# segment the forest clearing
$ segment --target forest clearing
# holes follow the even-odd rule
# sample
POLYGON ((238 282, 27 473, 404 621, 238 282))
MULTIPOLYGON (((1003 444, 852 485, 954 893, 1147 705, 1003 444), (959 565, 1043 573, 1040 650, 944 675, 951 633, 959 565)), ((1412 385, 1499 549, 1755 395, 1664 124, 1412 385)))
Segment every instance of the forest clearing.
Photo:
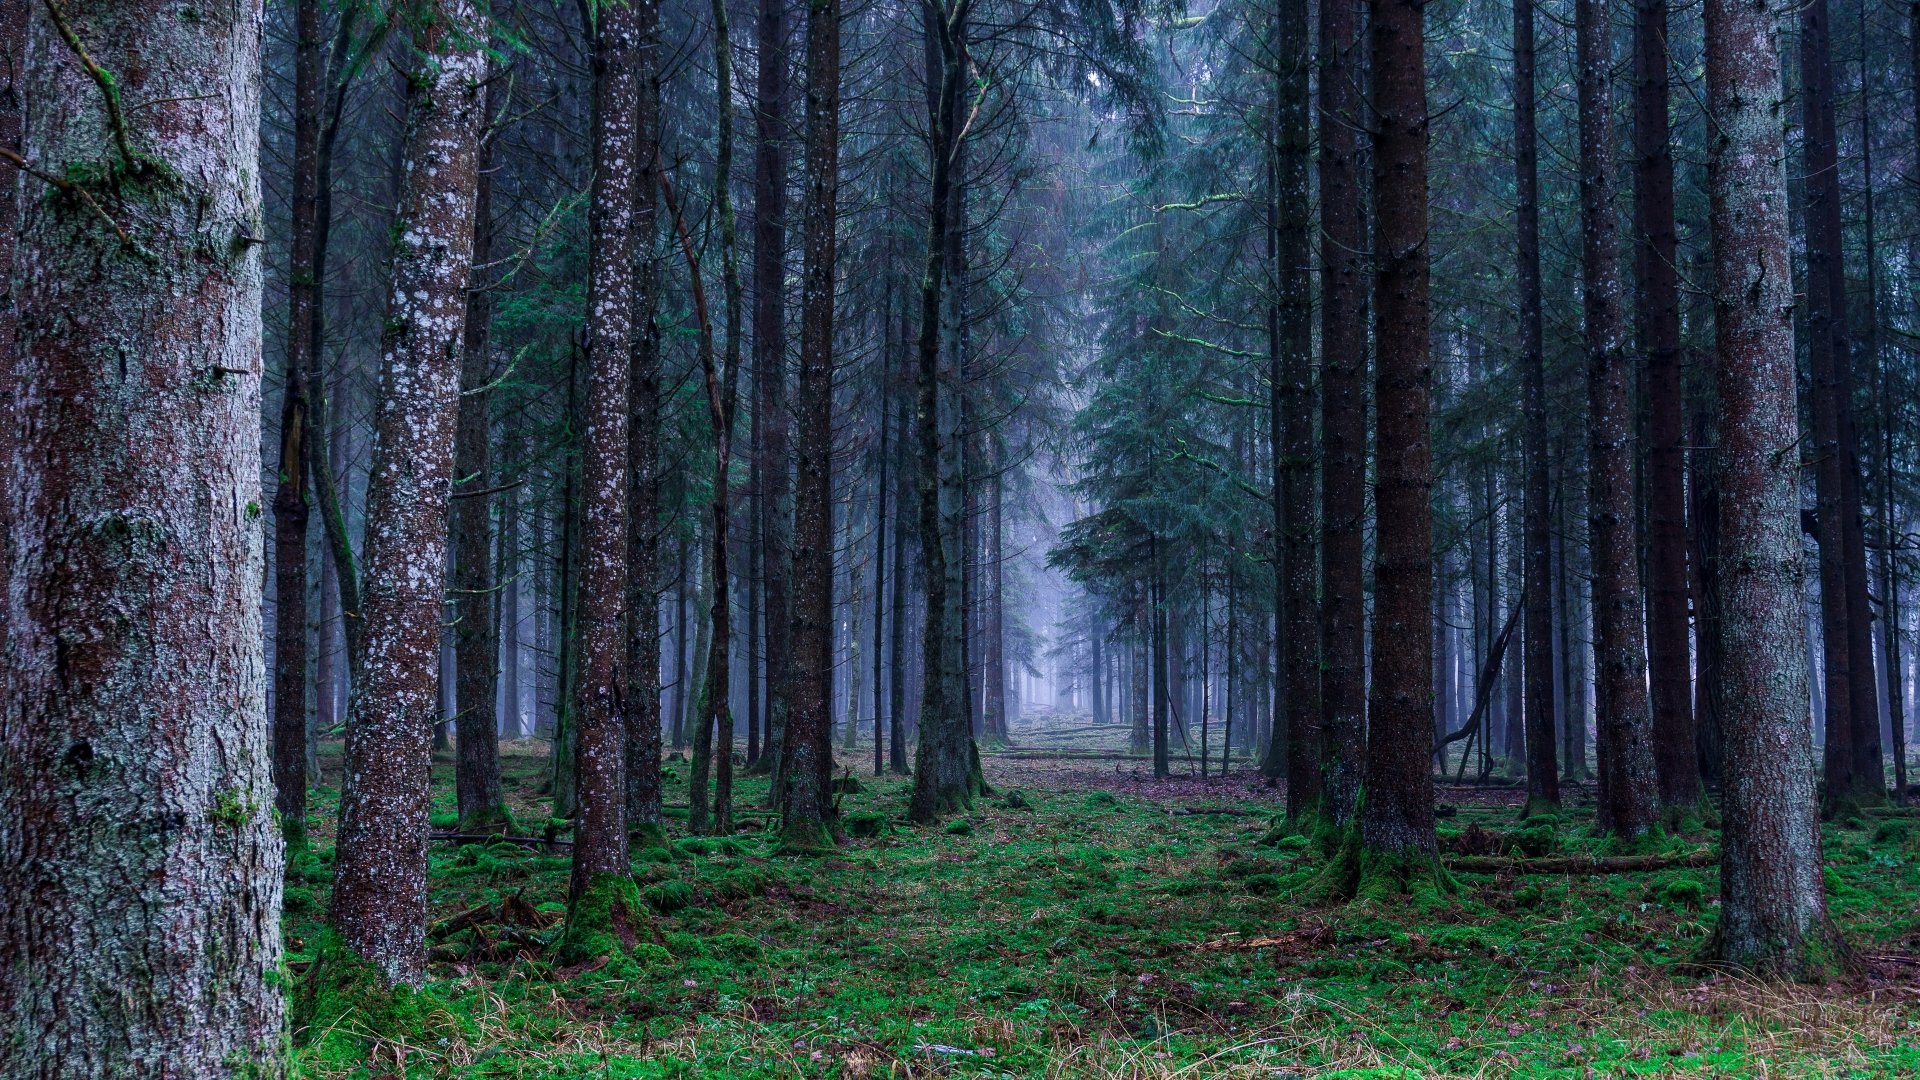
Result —
MULTIPOLYGON (((902 822, 906 783, 862 774, 840 808, 857 835, 827 860, 781 857, 757 827, 729 839, 684 838, 635 851, 636 876, 657 919, 656 947, 633 963, 569 971, 546 952, 566 905, 566 852, 527 844, 435 845, 429 982, 397 1024, 356 999, 296 1021, 300 1074, 316 1077, 1278 1077, 1371 1078, 1690 1076, 1713 1077, 1904 1077, 1920 1069, 1920 818, 1875 815, 1827 827, 1833 917, 1863 956, 1860 976, 1825 988, 1770 984, 1700 964, 1714 918, 1714 866, 1616 874, 1458 873, 1457 891, 1404 905, 1303 906, 1296 892, 1325 863, 1301 837, 1267 838, 1281 809, 1245 762, 1231 779, 1154 781, 1144 761, 1004 760, 988 755, 985 771, 997 794, 939 829, 902 822)), ((1444 848, 1486 852, 1493 836, 1526 846, 1505 861, 1596 852, 1588 811, 1570 810, 1560 830, 1523 829, 1514 787, 1442 787, 1444 848)), ((524 821, 542 814, 543 747, 515 746, 502 753, 509 802, 524 821)), ((317 864, 288 914, 289 960, 297 972, 320 927, 328 874, 317 864)), ((1657 850, 1682 855, 1714 840, 1710 829, 1671 836, 1657 850)), ((452 825, 448 768, 437 769, 436 824, 452 825)), ((669 800, 685 793, 686 763, 668 763, 669 800)), ((760 784, 742 786, 743 806, 759 805, 760 784)), ((324 793, 313 834, 325 833, 324 793)))

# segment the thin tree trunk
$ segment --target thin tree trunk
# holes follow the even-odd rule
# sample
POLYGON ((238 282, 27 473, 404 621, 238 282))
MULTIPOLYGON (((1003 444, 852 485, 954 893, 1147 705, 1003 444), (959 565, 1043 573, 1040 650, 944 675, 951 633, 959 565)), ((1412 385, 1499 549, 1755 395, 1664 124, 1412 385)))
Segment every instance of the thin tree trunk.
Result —
MULTIPOLYGON (((274 501, 275 586, 273 766, 277 810, 288 848, 297 850, 305 846, 307 805, 308 521, 307 483, 308 389, 315 339, 302 331, 311 324, 316 296, 315 250, 319 145, 325 74, 319 0, 298 0, 295 6, 294 140, 291 176, 288 269, 288 327, 280 425, 278 481, 274 501)), ((0 145, 19 146, 17 133, 0 145)), ((9 177, 8 197, 15 187, 9 177)))
POLYGON ((644 51, 637 5, 612 5, 600 12, 593 45, 594 76, 591 136, 594 168, 588 208, 587 368, 580 453, 581 497, 579 576, 575 594, 576 673, 572 685, 574 748, 574 845, 567 920, 560 950, 567 963, 631 943, 634 922, 645 917, 637 908, 630 875, 626 809, 626 705, 633 681, 624 669, 628 587, 630 392, 635 302, 634 204, 645 169, 636 156, 640 53, 644 51))
POLYGON ((439 0, 413 31, 418 63, 408 104, 403 192, 382 350, 383 368, 366 513, 364 625, 348 726, 330 918, 346 946, 395 984, 424 982, 430 732, 436 717, 435 674, 445 587, 447 498, 451 480, 467 285, 470 269, 486 34, 484 14, 467 0, 439 0))
POLYGON ((806 132, 800 368, 794 412, 798 430, 791 633, 793 679, 786 731, 782 844, 802 850, 827 847, 834 841, 834 808, 829 796, 832 756, 829 705, 831 698, 833 562, 831 516, 832 399, 839 135, 841 6, 839 0, 816 0, 808 6, 806 29, 806 132))
POLYGON ((1522 674, 1525 684, 1526 766, 1528 785, 1528 812, 1559 806, 1559 776, 1555 755, 1558 719, 1554 683, 1552 544, 1549 442, 1545 387, 1540 242, 1534 0, 1513 0, 1514 67, 1513 72, 1517 268, 1521 350, 1524 476, 1523 491, 1523 602, 1524 608, 1522 674))
POLYGON ((285 1072, 280 920, 283 848, 270 812, 274 795, 263 647, 260 459, 262 250, 245 223, 259 223, 260 5, 247 3, 201 8, 133 2, 67 8, 63 25, 104 71, 128 75, 139 105, 125 110, 92 79, 39 5, 0 8, 0 46, 34 100, 31 125, 1 132, 35 171, 3 174, 20 218, 0 217, 0 263, 14 262, 8 349, 6 428, 0 432, 8 588, 1 679, 8 713, 0 748, 0 992, 9 1032, 0 1042, 0 1073, 10 1077, 282 1076, 285 1072), (73 177, 82 192, 104 174, 121 178, 111 222, 44 178, 73 177))
POLYGON ((1322 512, 1320 634, 1325 799, 1332 822, 1344 828, 1353 821, 1364 771, 1367 704, 1363 564, 1366 487, 1366 288, 1367 212, 1363 197, 1362 36, 1359 4, 1334 0, 1320 7, 1319 146, 1318 166, 1321 222, 1321 508, 1322 512))
POLYGON ((1630 838, 1645 832, 1657 818, 1657 788, 1646 686, 1646 656, 1630 444, 1632 432, 1622 327, 1622 290, 1617 263, 1617 230, 1612 194, 1611 22, 1609 0, 1576 0, 1584 341, 1588 367, 1589 521, 1595 637, 1595 686, 1599 707, 1596 722, 1600 786, 1597 818, 1602 829, 1630 838))
MULTIPOLYGON (((460 832, 477 833, 505 827, 508 817, 502 791, 498 753, 499 731, 496 693, 500 654, 497 620, 498 598, 492 573, 490 502, 493 477, 489 458, 492 366, 489 329, 492 307, 490 286, 483 280, 471 280, 468 295, 454 466, 455 483, 468 489, 452 500, 453 604, 455 611, 457 760, 456 793, 460 832)), ((473 262, 477 268, 490 262, 492 249, 491 194, 492 135, 487 133, 481 142, 474 214, 473 262)), ((483 94, 483 116, 491 111, 489 92, 483 94)))
POLYGON ((786 276, 789 77, 787 0, 760 0, 757 33, 757 103, 755 113, 754 245, 753 249, 755 409, 763 425, 763 440, 759 449, 763 504, 760 541, 764 563, 765 666, 767 682, 767 735, 756 771, 770 771, 777 777, 769 792, 776 801, 782 790, 779 762, 794 673, 791 666, 789 597, 792 568, 793 507, 789 469, 790 422, 787 405, 786 312, 786 276))
POLYGON ((1833 970, 1837 944, 1824 909, 1820 834, 1814 816, 1813 774, 1803 667, 1798 428, 1779 59, 1775 37, 1781 12, 1771 4, 1710 0, 1705 8, 1708 117, 1716 136, 1710 141, 1709 171, 1721 428, 1721 542, 1728 557, 1721 600, 1723 722, 1726 738, 1723 787, 1722 908, 1715 938, 1718 959, 1759 973, 1794 978, 1823 977, 1833 970))

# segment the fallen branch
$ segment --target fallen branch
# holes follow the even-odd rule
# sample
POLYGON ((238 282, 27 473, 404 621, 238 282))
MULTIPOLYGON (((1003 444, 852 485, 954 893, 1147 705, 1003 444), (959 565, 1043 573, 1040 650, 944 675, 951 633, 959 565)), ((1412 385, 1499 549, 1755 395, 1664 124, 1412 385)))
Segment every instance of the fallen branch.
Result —
POLYGON ((1605 857, 1579 856, 1536 858, 1465 857, 1443 860, 1446 868, 1455 872, 1493 874, 1508 872, 1521 874, 1597 875, 1656 871, 1680 868, 1701 868, 1716 865, 1719 860, 1719 852, 1704 848, 1682 855, 1640 855, 1605 857))
POLYGON ((554 839, 538 836, 519 836, 490 833, 429 833, 429 840, 433 841, 465 844, 504 841, 525 846, 572 846, 572 841, 554 839))

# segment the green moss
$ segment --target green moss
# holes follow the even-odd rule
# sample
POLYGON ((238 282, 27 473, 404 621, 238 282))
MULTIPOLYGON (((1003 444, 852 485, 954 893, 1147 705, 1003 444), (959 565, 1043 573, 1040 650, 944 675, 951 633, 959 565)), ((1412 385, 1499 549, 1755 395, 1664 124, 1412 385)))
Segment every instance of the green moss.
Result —
POLYGON ((876 838, 887 831, 889 823, 886 814, 875 811, 852 811, 843 816, 843 824, 850 836, 861 838, 876 838))
POLYGON ((790 816, 783 825, 776 849, 777 853, 785 855, 817 855, 832 851, 835 847, 834 837, 824 822, 790 816))
POLYGON ((674 880, 662 882, 650 886, 642 892, 642 896, 653 910, 662 914, 669 914, 691 906, 695 895, 692 886, 683 881, 674 880))
POLYGON ((633 877, 626 874, 599 874, 588 880, 571 902, 561 936, 556 944, 553 957, 556 964, 566 967, 627 956, 647 937, 650 929, 647 915, 633 877))
POLYGON ((368 1037, 431 1043, 457 1032, 458 1024, 445 1005, 430 994, 405 985, 389 986, 382 971, 360 956, 331 930, 323 930, 312 950, 312 960, 292 999, 292 1018, 296 1043, 314 1041, 323 1055, 332 1052, 357 1053, 368 1037))
POLYGON ((642 822, 629 827, 629 848, 636 853, 655 850, 670 850, 671 841, 664 827, 659 824, 651 822, 642 822))
POLYGON ((957 818, 947 823, 943 830, 947 835, 962 836, 970 835, 974 830, 972 822, 965 818, 957 818))

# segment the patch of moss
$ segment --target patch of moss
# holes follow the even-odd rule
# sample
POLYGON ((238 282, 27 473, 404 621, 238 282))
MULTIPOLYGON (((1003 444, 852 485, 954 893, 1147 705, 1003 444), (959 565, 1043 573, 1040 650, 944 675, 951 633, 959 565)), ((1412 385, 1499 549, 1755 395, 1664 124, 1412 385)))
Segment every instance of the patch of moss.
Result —
POLYGON ((859 838, 874 838, 883 834, 888 830, 889 822, 886 814, 875 811, 852 811, 843 816, 842 821, 848 835, 859 838))
POLYGON ((660 882, 649 887, 642 892, 642 896, 653 910, 662 914, 670 914, 691 906, 695 897, 693 887, 683 881, 673 880, 660 882))
POLYGON ((629 955, 646 935, 648 918, 634 880, 627 874, 599 874, 588 880, 571 902, 565 924, 554 951, 554 963, 566 967, 629 955))
POLYGON ((452 1033, 458 1026, 452 1014, 435 997, 404 984, 391 987, 379 967, 355 953, 333 930, 322 930, 312 949, 310 965, 295 990, 292 1003, 293 1027, 297 1043, 313 1042, 322 1056, 332 1051, 357 1053, 367 1037, 432 1043, 452 1033))

